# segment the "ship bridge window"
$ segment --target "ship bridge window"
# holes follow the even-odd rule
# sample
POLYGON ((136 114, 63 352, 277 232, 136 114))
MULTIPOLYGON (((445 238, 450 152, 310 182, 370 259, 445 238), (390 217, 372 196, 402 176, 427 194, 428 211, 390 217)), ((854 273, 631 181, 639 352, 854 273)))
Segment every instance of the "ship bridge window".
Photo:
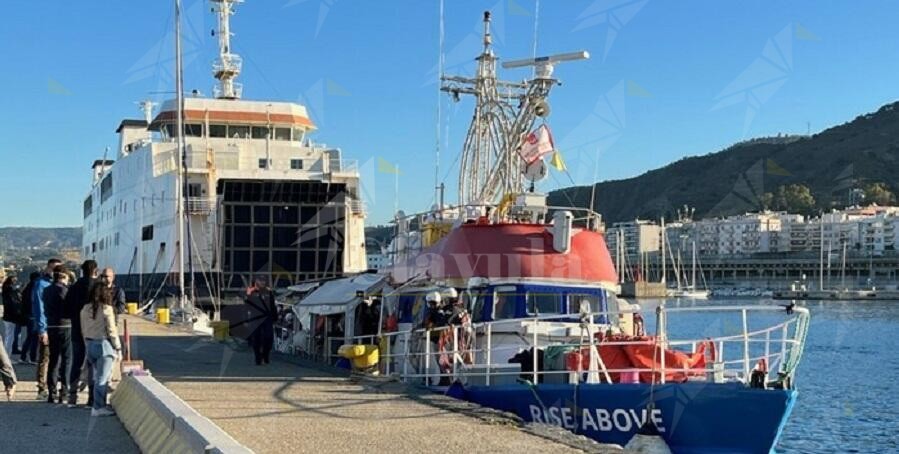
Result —
POLYGON ((480 322, 484 320, 484 297, 482 292, 480 289, 464 290, 461 295, 463 306, 468 310, 472 317, 472 322, 480 322))
POLYGON ((186 137, 203 137, 203 124, 185 124, 184 127, 186 137))
POLYGON ((250 134, 250 126, 228 125, 228 136, 232 138, 249 138, 250 134))
POLYGON ((514 286, 502 287, 496 289, 493 300, 493 320, 508 319, 516 318, 516 305, 517 297, 516 290, 514 286))
POLYGON ((282 128, 278 127, 280 128, 275 128, 274 132, 274 136, 275 140, 291 141, 291 128, 282 128))
POLYGON ((527 292, 526 298, 527 306, 527 312, 529 315, 548 314, 558 314, 562 313, 561 300, 561 295, 550 290, 542 290, 537 292, 531 291, 527 292))
POLYGON ((252 129, 252 139, 263 139, 269 137, 269 128, 265 127, 254 126, 252 129))
POLYGON ((568 295, 568 309, 570 313, 580 313, 580 306, 582 301, 586 301, 589 305, 590 311, 593 313, 603 312, 603 310, 599 296, 594 294, 583 294, 573 293, 568 295))
MULTIPOLYGON (((203 124, 184 124, 185 137, 203 137, 203 124)), ((165 124, 164 127, 165 137, 170 138, 176 137, 176 124, 165 124)))
POLYGON ((305 132, 303 129, 299 128, 295 128, 294 130, 293 128, 293 140, 295 141, 302 142, 305 137, 305 132))
POLYGON ((596 317, 594 321, 600 323, 609 323, 609 320, 617 320, 618 308, 618 303, 614 296, 606 292, 607 297, 605 304, 601 295, 597 294, 582 294, 574 293, 568 294, 568 311, 571 313, 578 313, 580 310, 580 305, 583 300, 589 303, 590 311, 594 314, 603 314, 596 317))
POLYGON ((228 137, 227 130, 227 125, 217 124, 209 124, 209 137, 216 138, 224 138, 228 137))

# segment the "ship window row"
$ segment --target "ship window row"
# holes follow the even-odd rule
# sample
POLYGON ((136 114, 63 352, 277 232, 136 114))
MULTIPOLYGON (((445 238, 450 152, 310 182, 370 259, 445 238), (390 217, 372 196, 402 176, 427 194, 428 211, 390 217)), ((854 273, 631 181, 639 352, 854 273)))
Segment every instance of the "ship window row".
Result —
MULTIPOLYGON (((269 138, 280 141, 302 141, 305 136, 305 131, 301 128, 259 126, 245 125, 210 124, 208 128, 208 137, 213 138, 225 138, 264 139, 269 138)), ((204 124, 198 123, 184 123, 185 137, 205 137, 206 129, 204 124)), ((163 126, 164 134, 169 138, 176 137, 177 128, 175 124, 167 124, 163 126)))
MULTIPOLYGON (((540 292, 526 291, 525 298, 527 315, 533 316, 572 313, 578 313, 582 302, 589 306, 590 312, 597 313, 603 312, 602 298, 599 294, 589 293, 571 293, 563 294, 558 292, 548 291, 540 292)), ((516 307, 520 292, 511 287, 500 287, 494 294, 493 318, 497 320, 518 318, 516 307)), ((614 314, 610 317, 615 320, 618 304, 614 299, 614 295, 606 295, 609 300, 607 310, 614 314)), ((482 315, 480 310, 475 310, 475 321, 480 321, 482 315)))

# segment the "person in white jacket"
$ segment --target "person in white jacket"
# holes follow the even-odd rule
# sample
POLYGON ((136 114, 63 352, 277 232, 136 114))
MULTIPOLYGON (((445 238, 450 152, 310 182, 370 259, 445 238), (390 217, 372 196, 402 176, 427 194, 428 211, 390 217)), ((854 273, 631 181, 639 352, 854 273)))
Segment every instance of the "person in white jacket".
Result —
POLYGON ((90 303, 83 308, 80 314, 82 332, 86 346, 87 358, 88 363, 92 370, 93 390, 91 416, 110 416, 116 414, 106 406, 107 399, 108 385, 111 376, 113 364, 121 357, 121 345, 118 334, 116 322, 116 313, 114 307, 114 295, 112 289, 101 283, 93 286, 90 293, 90 303))

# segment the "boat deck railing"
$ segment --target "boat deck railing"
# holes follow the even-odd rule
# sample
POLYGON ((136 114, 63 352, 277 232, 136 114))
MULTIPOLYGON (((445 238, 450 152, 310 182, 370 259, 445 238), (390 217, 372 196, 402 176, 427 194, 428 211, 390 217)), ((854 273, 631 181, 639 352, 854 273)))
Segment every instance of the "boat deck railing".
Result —
MULTIPOLYGON (((593 335, 608 329, 608 325, 577 321, 578 314, 505 320, 425 329, 417 329, 348 338, 328 337, 324 354, 332 361, 337 359, 336 349, 330 347, 345 342, 379 345, 379 365, 365 372, 394 376, 403 381, 435 385, 443 378, 487 385, 525 380, 535 383, 551 381, 555 383, 602 383, 625 382, 625 375, 636 382, 649 376, 654 383, 693 381, 749 383, 755 369, 762 373, 766 384, 791 379, 802 355, 809 318, 808 309, 797 307, 788 310, 781 306, 711 306, 683 308, 664 308, 656 313, 661 322, 655 335, 617 341, 615 336, 599 339, 593 335), (537 367, 518 368, 508 362, 510 355, 532 355, 531 364, 536 365, 543 363, 537 352, 550 347, 589 355, 589 366, 572 370, 567 369, 541 370, 537 367), (668 335, 666 327, 671 316, 716 313, 714 324, 734 334, 678 338, 668 335), (612 368, 604 364, 598 349, 612 346, 630 346, 649 347, 655 356, 651 367, 612 368), (665 351, 676 351, 689 355, 704 354, 706 359, 702 367, 691 368, 666 364, 665 351), (518 345, 507 343, 510 335, 519 339, 518 345), (750 329, 759 322, 768 322, 767 326, 750 329), (496 340, 497 336, 506 336, 503 340, 496 340)), ((617 313, 594 313, 583 320, 590 320, 601 315, 617 316, 617 313)))

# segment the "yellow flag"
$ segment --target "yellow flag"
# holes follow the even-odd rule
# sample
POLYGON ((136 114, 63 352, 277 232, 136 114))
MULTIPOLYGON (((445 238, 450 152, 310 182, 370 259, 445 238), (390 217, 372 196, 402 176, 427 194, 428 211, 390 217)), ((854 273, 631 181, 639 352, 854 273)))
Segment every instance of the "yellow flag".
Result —
POLYGON ((379 157, 377 161, 377 168, 378 172, 388 174, 394 174, 399 175, 400 171, 398 167, 383 158, 379 157))
POLYGON ((552 160, 551 161, 551 165, 559 171, 564 171, 567 169, 559 151, 557 149, 553 154, 552 160))

